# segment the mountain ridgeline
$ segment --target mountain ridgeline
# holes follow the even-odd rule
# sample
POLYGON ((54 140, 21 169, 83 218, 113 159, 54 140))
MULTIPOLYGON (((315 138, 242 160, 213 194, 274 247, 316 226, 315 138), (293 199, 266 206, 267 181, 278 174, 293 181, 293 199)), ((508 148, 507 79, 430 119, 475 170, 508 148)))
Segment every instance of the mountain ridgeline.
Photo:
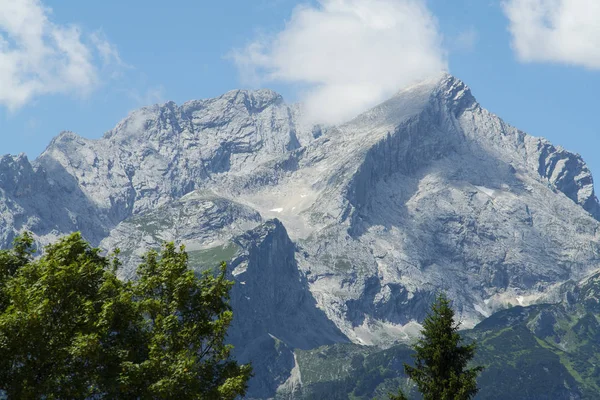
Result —
MULTIPOLYGON (((106 249, 121 248, 123 260, 122 277, 130 278, 143 253, 167 240, 185 244, 193 267, 199 270, 216 266, 221 259, 230 262, 230 277, 236 281, 231 297, 235 316, 230 338, 242 363, 251 360, 256 371, 248 393, 255 398, 303 398, 314 389, 313 380, 323 390, 344 378, 333 374, 329 383, 311 372, 311 365, 328 365, 329 372, 352 358, 343 351, 388 360, 377 352, 415 336, 433 298, 442 289, 449 295, 464 325, 477 333, 511 310, 539 310, 543 303, 562 304, 568 292, 600 268, 600 209, 590 171, 579 156, 516 129, 481 107, 464 83, 446 73, 403 90, 385 102, 338 127, 305 124, 302 105, 286 105, 281 96, 269 90, 233 91, 215 99, 190 101, 179 106, 171 102, 134 111, 99 140, 86 139, 69 132, 61 133, 33 163, 23 155, 0 157, 0 247, 8 247, 18 231, 31 230, 40 246, 76 230, 93 244, 106 249)), ((569 361, 570 348, 548 341, 527 318, 508 324, 532 333, 531 343, 555 354, 565 378, 566 396, 584 396, 600 379, 569 361)), ((551 319, 584 343, 575 324, 598 324, 595 314, 582 311, 567 321, 554 312, 527 312, 545 330, 551 319)), ((367 396, 382 395, 383 386, 364 389, 367 396)), ((494 334, 503 335, 508 325, 498 325, 494 334)), ((359 361, 343 373, 361 369, 359 361)))

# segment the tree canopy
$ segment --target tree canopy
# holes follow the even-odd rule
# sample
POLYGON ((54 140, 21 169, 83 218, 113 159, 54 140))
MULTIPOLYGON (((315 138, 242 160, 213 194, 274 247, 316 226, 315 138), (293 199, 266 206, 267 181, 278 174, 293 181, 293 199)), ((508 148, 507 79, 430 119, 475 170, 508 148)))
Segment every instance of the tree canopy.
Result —
POLYGON ((232 399, 245 393, 251 373, 250 365, 238 365, 231 357, 231 347, 225 344, 226 331, 233 319, 227 296, 233 283, 226 279, 226 264, 222 263, 217 273, 206 272, 198 278, 188 267, 184 247, 177 249, 173 243, 166 243, 159 252, 149 251, 138 269, 138 280, 127 282, 119 280, 116 273, 120 265, 117 254, 107 257, 84 241, 79 233, 74 233, 47 247, 41 257, 35 259, 32 235, 25 234, 17 238, 12 249, 0 251, 0 388, 10 399, 35 398, 138 398, 161 399, 167 398, 232 399))
MULTIPOLYGON (((476 349, 475 342, 464 346, 459 332, 460 322, 456 322, 450 300, 444 294, 440 294, 431 306, 431 310, 423 323, 422 335, 414 347, 415 352, 413 356, 415 360, 415 366, 404 365, 406 373, 410 379, 414 381, 424 400, 467 400, 473 398, 478 391, 476 379, 483 368, 479 367, 468 368, 469 362, 473 359, 476 349)), ((391 400, 403 400, 407 398, 401 391, 396 395, 391 396, 391 400)))

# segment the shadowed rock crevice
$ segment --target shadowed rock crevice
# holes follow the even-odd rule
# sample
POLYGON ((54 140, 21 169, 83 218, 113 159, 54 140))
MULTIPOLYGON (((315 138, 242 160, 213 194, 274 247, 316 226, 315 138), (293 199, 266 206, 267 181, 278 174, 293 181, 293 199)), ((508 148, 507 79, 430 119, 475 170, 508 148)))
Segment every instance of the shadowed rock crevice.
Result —
POLYGON ((241 248, 245 249, 244 254, 233 261, 231 267, 236 284, 231 297, 232 304, 238 315, 235 329, 230 334, 231 339, 252 337, 259 333, 267 332, 295 348, 313 348, 325 344, 348 340, 319 308, 309 289, 308 281, 299 269, 295 257, 296 247, 289 237, 281 222, 276 219, 271 220, 234 240, 241 248))
MULTIPOLYGON (((20 155, 16 157, 6 156, 0 157, 0 184, 2 217, 3 221, 0 227, 0 246, 5 248, 10 245, 17 232, 24 230, 32 230, 37 236, 44 236, 57 237, 63 233, 81 230, 84 237, 94 245, 98 244, 103 237, 107 236, 112 223, 110 216, 97 209, 83 192, 77 182, 60 165, 52 164, 49 169, 32 166, 25 155, 20 155)), ((48 241, 42 240, 40 244, 45 245, 48 241)))
POLYGON ((231 304, 235 313, 233 323, 228 335, 228 340, 238 349, 236 355, 241 362, 253 361, 254 372, 259 377, 250 381, 249 397, 273 397, 277 388, 287 380, 294 365, 293 349, 312 349, 323 345, 349 341, 346 337, 327 317, 319 308, 309 289, 308 282, 299 269, 295 257, 296 247, 289 237, 281 222, 275 219, 267 222, 239 237, 234 241, 245 251, 230 264, 235 285, 231 293, 231 304), (255 365, 254 360, 260 360, 255 365))

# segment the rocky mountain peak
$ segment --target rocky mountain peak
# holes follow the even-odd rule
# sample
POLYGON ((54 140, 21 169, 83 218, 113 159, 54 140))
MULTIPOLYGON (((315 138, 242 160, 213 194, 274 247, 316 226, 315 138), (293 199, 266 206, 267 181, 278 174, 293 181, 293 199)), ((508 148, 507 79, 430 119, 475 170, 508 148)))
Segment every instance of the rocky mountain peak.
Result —
POLYGON ((247 111, 252 114, 259 113, 269 106, 274 105, 281 105, 284 101, 282 96, 274 91, 269 89, 260 89, 256 90, 235 90, 225 93, 221 98, 229 102, 245 106, 247 111))
POLYGON ((447 73, 441 76, 437 86, 431 95, 444 100, 450 109, 454 111, 454 115, 457 117, 465 110, 477 104, 475 97, 473 96, 470 88, 461 80, 447 73))
POLYGON ((30 193, 37 180, 35 176, 35 172, 27 157, 23 152, 16 156, 8 155, 0 156, 0 188, 4 191, 5 195, 8 194, 20 197, 30 193))
POLYGON ((12 155, 8 154, 6 155, 0 156, 0 169, 5 170, 18 170, 29 169, 30 165, 27 155, 25 153, 21 153, 17 155, 12 155))

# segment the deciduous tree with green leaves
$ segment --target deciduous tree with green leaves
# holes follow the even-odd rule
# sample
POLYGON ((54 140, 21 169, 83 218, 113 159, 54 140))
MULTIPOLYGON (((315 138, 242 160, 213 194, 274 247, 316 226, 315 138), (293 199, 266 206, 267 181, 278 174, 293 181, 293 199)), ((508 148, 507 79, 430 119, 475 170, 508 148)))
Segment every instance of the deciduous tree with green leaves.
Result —
POLYGON ((227 301, 233 282, 226 280, 226 263, 221 263, 217 276, 210 271, 205 271, 199 280, 187 266, 188 257, 182 246, 178 252, 173 243, 167 243, 160 254, 154 251, 148 252, 138 270, 139 280, 135 283, 134 291, 143 314, 152 328, 148 338, 148 357, 140 364, 127 364, 134 376, 144 382, 146 376, 152 377, 142 386, 147 388, 149 396, 164 398, 232 399, 245 393, 247 382, 252 372, 249 365, 240 366, 230 358, 232 346, 225 344, 226 331, 234 317, 227 301))
MULTIPOLYGON (((459 332, 460 322, 456 322, 450 300, 444 294, 440 294, 431 306, 431 311, 425 319, 423 325, 422 335, 415 346, 415 366, 405 365, 405 371, 409 378, 415 382, 424 400, 467 400, 473 398, 478 391, 476 380, 478 375, 484 368, 476 367, 468 368, 468 363, 473 359, 476 349, 475 342, 464 346, 459 332)), ((396 395, 392 395, 390 400, 406 400, 405 396, 401 391, 396 395)))
POLYGON ((187 255, 182 247, 178 251, 173 244, 165 244, 160 252, 148 252, 138 270, 138 280, 129 283, 119 280, 116 274, 119 264, 117 256, 104 257, 76 232, 47 247, 41 257, 33 259, 33 239, 28 233, 17 238, 13 249, 0 251, 0 389, 11 399, 34 398, 137 398, 160 399, 169 398, 232 399, 245 393, 251 369, 248 365, 239 365, 230 357, 231 347, 224 344, 226 332, 232 318, 227 296, 233 282, 226 280, 224 263, 217 274, 206 273, 198 278, 187 266, 187 255))

